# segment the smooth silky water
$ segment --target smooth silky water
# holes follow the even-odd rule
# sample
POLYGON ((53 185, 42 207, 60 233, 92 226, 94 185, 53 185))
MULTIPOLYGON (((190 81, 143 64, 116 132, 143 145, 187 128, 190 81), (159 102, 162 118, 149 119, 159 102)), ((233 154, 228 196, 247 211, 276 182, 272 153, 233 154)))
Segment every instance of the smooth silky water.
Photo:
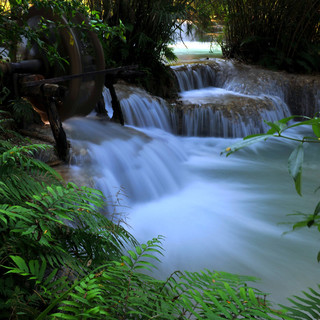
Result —
MULTIPOLYGON (((293 142, 281 142, 275 139, 266 141, 226 157, 219 154, 238 138, 196 137, 186 137, 174 135, 175 129, 169 130, 163 129, 175 122, 169 112, 164 119, 154 114, 155 119, 142 127, 128 125, 122 126, 92 117, 71 119, 63 123, 72 145, 73 161, 70 170, 73 177, 80 177, 103 191, 111 203, 121 203, 117 210, 124 215, 132 233, 142 243, 160 234, 166 237, 164 244, 165 253, 155 275, 164 278, 176 270, 198 271, 205 268, 261 277, 257 287, 272 294, 271 299, 277 303, 286 303, 286 298, 316 284, 320 273, 317 260, 319 233, 312 229, 296 231, 283 235, 291 226, 279 223, 293 221, 287 214, 299 211, 311 213, 318 201, 318 193, 313 193, 319 184, 319 149, 314 146, 307 146, 303 171, 303 198, 297 195, 287 169, 287 159, 294 146, 293 142), (159 120, 167 123, 159 125, 159 120)), ((130 101, 130 96, 122 106, 124 113, 130 101)), ((132 104, 138 103, 135 95, 132 104)), ((293 135, 300 135, 296 129, 293 135)))

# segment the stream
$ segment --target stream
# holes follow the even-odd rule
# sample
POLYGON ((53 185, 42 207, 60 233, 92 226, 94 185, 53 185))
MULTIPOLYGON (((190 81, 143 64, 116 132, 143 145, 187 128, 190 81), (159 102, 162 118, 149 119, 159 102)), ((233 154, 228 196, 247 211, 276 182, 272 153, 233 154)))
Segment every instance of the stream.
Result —
MULTIPOLYGON (((217 134, 213 131, 187 131, 178 136, 177 116, 162 99, 152 97, 141 89, 118 86, 116 90, 120 99, 126 123, 125 127, 106 121, 101 121, 93 115, 83 118, 75 118, 65 121, 64 127, 71 142, 73 155, 70 170, 71 177, 77 177, 86 183, 103 191, 111 205, 109 215, 114 214, 113 204, 118 215, 126 219, 130 231, 141 243, 159 235, 165 236, 164 248, 165 252, 155 273, 156 277, 164 278, 176 270, 198 271, 205 268, 255 276, 261 279, 255 286, 266 292, 272 293, 270 299, 277 303, 286 303, 286 298, 316 284, 320 274, 317 260, 319 233, 314 229, 299 230, 285 234, 292 227, 283 223, 294 220, 286 215, 297 212, 312 212, 318 200, 318 193, 313 192, 319 185, 318 161, 320 154, 318 147, 307 146, 303 171, 303 198, 297 195, 287 169, 287 159, 295 145, 293 142, 282 142, 272 139, 238 152, 226 158, 219 153, 248 133, 266 129, 259 127, 251 130, 252 124, 238 116, 234 118, 245 124, 245 129, 239 126, 227 130, 228 134, 217 134)), ((181 101, 191 99, 220 99, 225 102, 225 95, 258 100, 265 99, 273 106, 260 112, 254 123, 262 122, 261 117, 268 117, 272 120, 288 115, 289 110, 277 90, 264 92, 263 83, 256 83, 253 91, 235 82, 236 77, 220 85, 219 90, 214 85, 205 83, 203 88, 189 88, 181 91, 181 101)), ((223 124, 221 128, 231 125, 236 121, 219 117, 223 124)), ((197 119, 192 113, 186 113, 184 124, 190 125, 190 119, 197 119)), ((304 128, 290 132, 294 136, 299 136, 304 128)), ((110 111, 110 102, 106 93, 106 106, 110 111)), ((207 113, 196 120, 214 116, 207 113)), ((209 122, 205 127, 211 128, 214 122, 209 122)))

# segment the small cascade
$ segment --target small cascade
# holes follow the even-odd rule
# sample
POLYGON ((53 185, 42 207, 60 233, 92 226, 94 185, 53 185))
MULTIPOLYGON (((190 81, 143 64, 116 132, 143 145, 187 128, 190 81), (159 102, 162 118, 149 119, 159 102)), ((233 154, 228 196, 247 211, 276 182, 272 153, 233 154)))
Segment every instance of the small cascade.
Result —
POLYGON ((105 106, 105 108, 110 119, 113 117, 113 113, 114 113, 112 106, 112 99, 110 93, 110 91, 105 87, 104 86, 102 93, 103 98, 105 106))
MULTIPOLYGON (((169 110, 166 101, 158 97, 152 96, 142 89, 141 88, 127 85, 117 84, 114 86, 119 99, 125 123, 127 125, 146 128, 151 127, 158 128, 172 133, 177 126, 173 124, 177 121, 175 118, 175 114, 169 110)), ((111 101, 110 94, 107 93, 105 98, 104 98, 109 115, 109 110, 111 106, 111 101)))
MULTIPOLYGON (((231 137, 242 137, 267 131, 268 127, 263 121, 275 121, 284 118, 290 114, 288 107, 282 100, 277 97, 261 95, 262 96, 248 96, 237 94, 218 94, 213 99, 211 96, 211 101, 201 105, 201 107, 188 104, 183 113, 182 130, 182 134, 188 136, 200 136, 231 137)), ((206 90, 202 89, 196 91, 198 95, 204 95, 206 90)), ((186 93, 193 93, 191 91, 186 93)), ((220 89, 219 92, 224 90, 220 89)))
POLYGON ((182 66, 176 67, 172 67, 177 79, 179 86, 181 92, 197 89, 199 89, 211 86, 215 86, 215 74, 213 69, 211 65, 207 64, 198 64, 196 65, 188 65, 181 67, 182 66))
POLYGON ((181 134, 189 136, 243 137, 247 135, 265 132, 268 128, 264 121, 275 121, 291 115, 290 111, 284 100, 285 93, 281 90, 282 86, 277 86, 277 80, 269 78, 269 74, 262 76, 262 70, 259 77, 246 66, 240 67, 228 61, 217 59, 215 63, 197 64, 181 67, 172 68, 176 75, 181 90, 180 97, 182 115, 181 134))
POLYGON ((254 95, 258 96, 263 94, 277 97, 287 104, 293 114, 299 114, 311 116, 320 111, 320 79, 316 76, 308 76, 294 75, 283 72, 277 72, 221 59, 210 59, 210 61, 203 63, 191 64, 187 66, 174 66, 172 68, 177 78, 181 92, 209 87, 221 88, 230 91, 248 95, 254 95), (200 77, 202 81, 197 80, 200 77))
POLYGON ((99 122, 94 119, 74 118, 64 123, 73 148, 72 169, 76 171, 76 175, 82 175, 77 170, 83 169, 96 188, 100 189, 114 204, 117 200, 115 195, 121 188, 128 198, 128 202, 138 202, 158 198, 165 194, 177 192, 181 187, 183 179, 183 170, 175 170, 186 157, 175 137, 171 135, 166 136, 165 132, 154 129, 147 134, 130 127, 125 127, 109 122, 99 122))

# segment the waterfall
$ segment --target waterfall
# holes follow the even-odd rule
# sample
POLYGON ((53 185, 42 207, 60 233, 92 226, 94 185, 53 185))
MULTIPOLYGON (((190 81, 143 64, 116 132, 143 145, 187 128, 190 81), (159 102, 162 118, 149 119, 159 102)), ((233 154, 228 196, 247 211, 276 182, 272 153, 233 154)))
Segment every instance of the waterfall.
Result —
POLYGON ((190 64, 186 66, 173 66, 172 68, 176 76, 181 92, 209 87, 221 88, 233 92, 249 95, 267 95, 280 98, 284 103, 288 105, 293 114, 297 114, 311 116, 320 111, 320 81, 318 76, 301 76, 293 75, 283 72, 277 72, 220 59, 215 59, 204 63, 190 64), (203 80, 199 81, 199 77, 203 80))
MULTIPOLYGON (((116 84, 115 87, 117 95, 120 101, 121 108, 124 118, 125 124, 138 127, 146 128, 150 127, 159 128, 168 132, 175 132, 177 125, 175 124, 177 121, 176 114, 169 109, 166 101, 158 97, 154 97, 141 88, 127 85, 116 84)), ((112 109, 111 104, 111 97, 108 89, 105 89, 104 100, 108 110, 112 109)))
POLYGON ((264 120, 273 122, 288 116, 290 112, 287 105, 279 98, 275 96, 263 95, 256 96, 239 94, 222 89, 214 88, 198 89, 181 93, 181 101, 187 105, 183 110, 182 134, 188 136, 204 136, 229 137, 242 137, 267 131, 269 127, 264 122, 264 120))
POLYGON ((208 64, 201 64, 197 65, 189 65, 181 67, 182 66, 175 67, 173 66, 172 68, 177 78, 179 86, 181 92, 197 89, 200 89, 205 87, 214 86, 215 84, 215 74, 213 68, 208 64))
POLYGON ((116 124, 108 122, 98 122, 93 119, 74 118, 69 120, 64 124, 71 138, 72 148, 72 161, 74 170, 85 165, 91 168, 90 172, 86 169, 87 173, 94 182, 95 186, 114 202, 118 202, 113 196, 124 187, 124 192, 130 201, 138 202, 160 197, 165 194, 176 192, 181 186, 183 179, 183 171, 177 171, 176 168, 186 157, 184 152, 179 145, 175 137, 171 135, 166 136, 164 131, 155 131, 145 133, 129 127, 122 127, 116 124))
MULTIPOLYGON (((125 124, 142 128, 158 128, 176 134, 191 136, 242 137, 247 135, 265 132, 268 128, 264 121, 275 121, 293 114, 302 114, 313 116, 314 112, 320 111, 320 81, 311 81, 307 78, 302 77, 296 78, 284 73, 274 72, 219 59, 200 64, 192 64, 185 66, 172 66, 180 88, 179 103, 172 107, 164 100, 158 97, 154 97, 141 88, 120 84, 114 85, 119 98, 124 118, 125 124), (309 86, 302 86, 307 82, 309 86)), ((108 94, 104 93, 106 104, 110 108, 111 103, 108 94)), ((107 112, 112 114, 112 110, 107 112)))

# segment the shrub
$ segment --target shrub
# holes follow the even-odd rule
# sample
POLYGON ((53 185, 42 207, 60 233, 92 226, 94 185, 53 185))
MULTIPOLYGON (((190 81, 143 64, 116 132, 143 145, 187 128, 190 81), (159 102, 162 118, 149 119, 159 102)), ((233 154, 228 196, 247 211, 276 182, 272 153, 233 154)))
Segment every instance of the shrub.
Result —
POLYGON ((224 5, 226 18, 225 25, 225 42, 222 42, 222 49, 225 56, 229 58, 236 58, 247 62, 260 64, 271 68, 284 69, 293 72, 305 72, 309 73, 319 71, 320 61, 319 49, 320 31, 319 27, 320 1, 308 0, 282 0, 278 1, 272 0, 222 0, 224 5))

